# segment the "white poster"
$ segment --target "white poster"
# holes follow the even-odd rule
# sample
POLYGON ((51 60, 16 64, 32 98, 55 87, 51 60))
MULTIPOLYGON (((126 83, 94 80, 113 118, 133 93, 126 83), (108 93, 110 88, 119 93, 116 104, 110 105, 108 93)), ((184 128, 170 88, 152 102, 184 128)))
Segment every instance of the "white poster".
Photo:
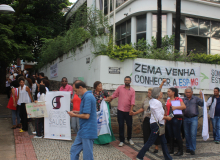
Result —
POLYGON ((209 130, 208 123, 207 108, 205 98, 203 93, 203 100, 204 104, 203 111, 203 123, 202 136, 204 141, 208 140, 209 138, 209 130))
POLYGON ((50 78, 54 78, 58 76, 58 67, 57 63, 55 64, 50 66, 50 78))
POLYGON ((70 111, 70 92, 60 91, 55 91, 53 92, 48 92, 45 97, 46 105, 48 116, 48 118, 44 118, 44 128, 45 138, 53 139, 70 140, 71 140, 70 118, 70 117, 67 112, 68 111, 70 111))
POLYGON ((215 87, 219 87, 220 89, 220 70, 216 69, 211 69, 210 72, 210 84, 209 82, 210 86, 209 88, 212 90, 214 90, 215 87))
POLYGON ((97 127, 98 131, 97 129, 98 137, 99 135, 110 134, 111 136, 111 132, 109 126, 109 117, 108 108, 106 103, 103 99, 100 106, 100 110, 101 111, 97 112, 97 127))
POLYGON ((147 86, 152 87, 159 87, 163 79, 166 79, 167 81, 164 85, 163 87, 170 88, 170 87, 181 88, 186 88, 190 86, 195 89, 201 88, 200 87, 200 69, 199 67, 187 68, 183 68, 172 66, 174 67, 151 65, 144 63, 136 61, 135 60, 133 66, 132 79, 133 85, 147 86))
POLYGON ((28 118, 37 118, 48 117, 47 111, 46 107, 45 102, 38 102, 36 103, 29 103, 25 105, 26 107, 27 114, 28 118))

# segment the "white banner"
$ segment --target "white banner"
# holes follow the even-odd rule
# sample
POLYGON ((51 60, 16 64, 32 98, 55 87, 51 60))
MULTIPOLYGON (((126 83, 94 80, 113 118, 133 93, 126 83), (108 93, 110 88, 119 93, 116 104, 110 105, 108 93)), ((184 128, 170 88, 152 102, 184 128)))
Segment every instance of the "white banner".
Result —
POLYGON ((58 77, 58 64, 57 63, 55 64, 50 66, 50 78, 53 78, 58 77))
POLYGON ((132 77, 132 81, 133 85, 147 86, 154 87, 159 87, 163 79, 167 79, 167 81, 164 85, 163 87, 170 88, 170 87, 181 88, 187 88, 187 86, 191 86, 195 89, 200 88, 200 69, 199 67, 189 68, 182 68, 173 66, 173 67, 160 66, 154 65, 150 65, 145 63, 134 61, 133 68, 132 77))
POLYGON ((211 69, 210 72, 210 80, 209 85, 210 83, 209 87, 210 86, 209 88, 212 90, 214 90, 215 87, 219 87, 220 89, 220 70, 216 69, 211 69))
POLYGON ((60 91, 55 91, 53 92, 48 92, 45 97, 46 104, 48 116, 48 118, 44 118, 44 126, 45 138, 53 139, 70 140, 71 140, 70 118, 70 117, 67 112, 68 111, 70 111, 70 92, 60 91))
POLYGON ((203 100, 204 104, 203 111, 203 123, 202 136, 204 141, 208 140, 209 138, 209 132, 208 123, 207 108, 205 98, 203 93, 203 100))
POLYGON ((106 103, 103 99, 100 106, 100 110, 101 111, 97 112, 97 126, 98 132, 97 130, 98 135, 109 134, 111 135, 111 132, 109 126, 109 117, 108 108, 106 103))

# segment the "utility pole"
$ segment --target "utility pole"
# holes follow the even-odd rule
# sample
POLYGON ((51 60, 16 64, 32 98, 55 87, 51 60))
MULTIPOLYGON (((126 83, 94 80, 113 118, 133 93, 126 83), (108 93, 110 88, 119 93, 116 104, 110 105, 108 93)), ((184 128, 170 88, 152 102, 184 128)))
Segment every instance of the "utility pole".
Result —
POLYGON ((115 39, 116 33, 115 32, 116 28, 115 24, 115 20, 116 6, 116 0, 112 0, 113 2, 113 10, 114 8, 113 15, 113 47, 115 44, 115 39))
POLYGON ((179 51, 180 49, 180 27, 181 13, 181 0, 176 0, 176 22, 175 20, 176 25, 174 26, 176 26, 175 31, 175 49, 179 51))
POLYGON ((161 40, 162 30, 161 32, 162 29, 161 24, 162 26, 161 19, 161 12, 162 14, 161 10, 162 6, 161 4, 161 0, 157 0, 157 6, 158 4, 157 9, 157 48, 161 48, 161 40))

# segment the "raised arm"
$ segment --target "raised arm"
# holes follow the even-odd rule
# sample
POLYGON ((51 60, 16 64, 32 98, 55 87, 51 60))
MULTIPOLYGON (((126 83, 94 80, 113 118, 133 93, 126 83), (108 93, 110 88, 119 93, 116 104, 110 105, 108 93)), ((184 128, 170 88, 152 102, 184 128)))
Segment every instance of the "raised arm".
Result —
POLYGON ((163 79, 162 83, 160 84, 159 88, 162 88, 163 86, 166 81, 166 79, 163 79))

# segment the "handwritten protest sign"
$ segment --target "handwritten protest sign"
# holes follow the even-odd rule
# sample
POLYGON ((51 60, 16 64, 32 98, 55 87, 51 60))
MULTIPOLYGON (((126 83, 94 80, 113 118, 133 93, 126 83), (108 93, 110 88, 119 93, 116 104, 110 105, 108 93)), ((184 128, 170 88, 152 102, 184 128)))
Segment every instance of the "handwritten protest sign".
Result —
POLYGON ((26 109, 28 118, 35 118, 48 117, 47 111, 46 108, 45 102, 39 102, 35 103, 30 103, 26 104, 26 109))

